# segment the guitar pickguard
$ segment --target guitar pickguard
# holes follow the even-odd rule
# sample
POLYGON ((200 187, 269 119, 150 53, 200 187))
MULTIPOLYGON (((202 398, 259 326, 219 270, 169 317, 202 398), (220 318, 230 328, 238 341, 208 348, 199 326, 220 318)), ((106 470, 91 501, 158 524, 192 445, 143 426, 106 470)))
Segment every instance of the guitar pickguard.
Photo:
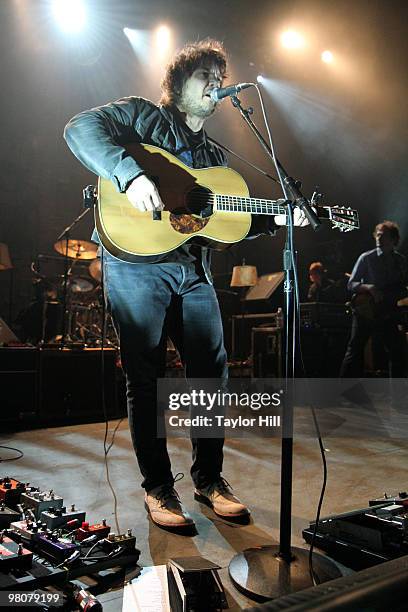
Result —
POLYGON ((173 229, 181 234, 193 234, 201 230, 208 224, 209 218, 202 218, 187 214, 181 214, 177 215, 170 212, 169 218, 169 222, 173 229))

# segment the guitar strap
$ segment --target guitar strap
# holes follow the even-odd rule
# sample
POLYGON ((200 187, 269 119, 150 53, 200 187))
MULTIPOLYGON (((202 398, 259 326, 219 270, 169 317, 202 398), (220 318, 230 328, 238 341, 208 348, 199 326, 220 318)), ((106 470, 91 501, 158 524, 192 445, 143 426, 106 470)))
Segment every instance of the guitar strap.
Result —
POLYGON ((246 164, 253 169, 264 176, 277 183, 280 184, 278 180, 272 176, 268 174, 268 173, 251 162, 238 154, 224 145, 218 142, 211 137, 207 136, 207 139, 214 144, 235 157, 246 164))

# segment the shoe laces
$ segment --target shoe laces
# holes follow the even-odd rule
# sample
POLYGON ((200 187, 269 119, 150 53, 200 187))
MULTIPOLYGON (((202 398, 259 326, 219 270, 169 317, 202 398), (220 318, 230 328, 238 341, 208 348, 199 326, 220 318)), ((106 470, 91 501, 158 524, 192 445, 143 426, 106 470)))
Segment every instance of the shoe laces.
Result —
POLYGON ((177 502, 175 503, 181 504, 180 498, 177 492, 174 488, 174 484, 179 481, 184 477, 184 473, 177 473, 173 479, 173 481, 165 484, 162 486, 155 496, 157 500, 158 499, 162 506, 166 505, 167 502, 172 499, 177 502))
POLYGON ((224 477, 221 476, 211 484, 208 488, 208 493, 211 494, 216 490, 221 494, 226 493, 231 493, 232 487, 224 477))

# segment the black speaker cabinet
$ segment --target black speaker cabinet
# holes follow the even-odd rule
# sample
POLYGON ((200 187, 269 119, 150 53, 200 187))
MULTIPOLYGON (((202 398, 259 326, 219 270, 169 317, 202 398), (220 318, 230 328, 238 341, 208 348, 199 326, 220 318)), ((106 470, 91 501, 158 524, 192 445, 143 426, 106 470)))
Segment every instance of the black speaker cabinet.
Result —
POLYGON ((282 329, 275 327, 256 327, 252 329, 252 375, 256 378, 282 378, 282 329))
POLYGON ((255 314, 245 314, 232 316, 232 350, 231 355, 232 359, 238 359, 243 360, 248 359, 251 353, 251 333, 253 328, 262 326, 270 328, 275 326, 276 322, 276 313, 257 313, 255 314))
MULTIPOLYGON (((299 352, 298 355, 296 371, 296 377, 328 378, 338 378, 341 364, 345 353, 348 337, 348 331, 344 329, 301 328, 302 365, 299 352)), ((253 376, 258 378, 283 377, 284 349, 284 341, 283 330, 275 327, 261 327, 252 329, 252 348, 253 376)))
POLYGON ((38 353, 35 348, 20 347, 16 348, 6 348, 0 347, 0 425, 23 423, 28 422, 36 418, 38 405, 37 402, 37 379, 38 353))
POLYGON ((104 420, 104 414, 102 404, 102 388, 104 388, 106 408, 108 418, 114 418, 118 417, 116 390, 116 351, 112 349, 104 349, 104 365, 102 374, 102 357, 100 349, 62 350, 42 349, 40 353, 39 412, 42 421, 73 421, 104 420))

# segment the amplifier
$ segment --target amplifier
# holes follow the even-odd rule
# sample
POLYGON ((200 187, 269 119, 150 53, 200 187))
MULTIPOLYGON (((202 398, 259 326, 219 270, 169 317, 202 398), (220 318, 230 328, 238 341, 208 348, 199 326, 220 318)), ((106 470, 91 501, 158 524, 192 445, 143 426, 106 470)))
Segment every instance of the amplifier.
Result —
POLYGON ((37 383, 38 353, 35 348, 23 347, 10 348, 0 347, 0 401, 2 408, 0 411, 0 422, 3 426, 13 423, 22 423, 32 420, 36 417, 38 405, 37 400, 37 383))
POLYGON ((277 313, 259 313, 253 314, 232 315, 232 337, 231 358, 243 360, 248 359, 251 353, 251 336, 252 328, 264 326, 267 327, 276 327, 277 313))
MULTIPOLYGON (((39 389, 40 393, 39 410, 40 419, 58 421, 95 419, 104 420, 102 405, 102 357, 100 349, 62 350, 42 349, 40 353, 40 380, 39 389)), ((103 378, 106 408, 108 418, 114 418, 118 417, 116 391, 116 350, 107 348, 104 351, 104 369, 103 378)))
MULTIPOLYGON (((297 377, 330 378, 338 378, 340 368, 346 349, 348 338, 348 330, 340 329, 323 329, 313 328, 301 328, 301 346, 305 372, 298 361, 296 372, 297 377)), ((257 378, 279 378, 283 376, 284 351, 284 338, 282 329, 275 327, 262 327, 252 329, 252 375, 257 378)))
POLYGON ((282 329, 275 327, 256 327, 252 329, 252 376, 256 378, 281 378, 283 374, 282 343, 282 329))
POLYGON ((350 328, 351 324, 351 310, 343 303, 305 302, 300 304, 300 311, 301 325, 305 327, 311 327, 315 326, 327 328, 350 328))

